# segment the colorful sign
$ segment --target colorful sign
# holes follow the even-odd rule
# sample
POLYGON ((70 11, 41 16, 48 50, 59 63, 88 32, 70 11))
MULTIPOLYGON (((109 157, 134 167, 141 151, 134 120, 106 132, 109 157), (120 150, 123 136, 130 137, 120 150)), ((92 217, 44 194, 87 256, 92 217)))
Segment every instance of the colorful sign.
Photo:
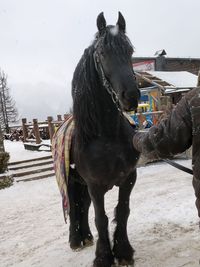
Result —
POLYGON ((136 62, 138 63, 133 63, 133 67, 134 71, 154 71, 155 69, 155 61, 153 60, 146 60, 148 61, 136 62))

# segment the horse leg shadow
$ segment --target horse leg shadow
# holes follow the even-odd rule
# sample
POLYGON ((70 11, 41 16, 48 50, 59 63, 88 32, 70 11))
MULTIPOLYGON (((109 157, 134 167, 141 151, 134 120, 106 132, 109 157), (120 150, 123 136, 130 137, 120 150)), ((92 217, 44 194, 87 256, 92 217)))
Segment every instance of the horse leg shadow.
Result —
POLYGON ((134 255, 134 250, 130 244, 128 239, 127 230, 127 223, 130 211, 129 206, 129 200, 132 189, 134 186, 136 179, 136 170, 119 189, 119 196, 118 203, 115 209, 115 214, 116 228, 114 234, 114 240, 113 253, 119 264, 123 266, 132 265, 134 264, 133 253, 134 255))
POLYGON ((89 209, 91 202, 91 200, 88 191, 87 186, 79 175, 75 170, 70 169, 69 182, 68 186, 68 190, 70 206, 70 211, 69 215, 70 219, 69 234, 69 241, 71 249, 76 250, 82 249, 84 246, 88 246, 93 245, 93 237, 89 227, 88 216, 89 209))

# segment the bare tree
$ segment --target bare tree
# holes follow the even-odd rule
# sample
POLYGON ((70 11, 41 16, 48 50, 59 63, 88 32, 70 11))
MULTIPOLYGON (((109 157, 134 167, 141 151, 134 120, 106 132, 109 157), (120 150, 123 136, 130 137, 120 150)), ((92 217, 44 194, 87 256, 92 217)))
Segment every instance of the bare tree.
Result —
POLYGON ((15 122, 17 119, 18 113, 14 101, 10 95, 10 90, 7 84, 7 76, 4 72, 0 70, 0 123, 3 131, 4 129, 8 134, 9 130, 9 123, 11 122, 15 122))
POLYGON ((199 69, 197 82, 197 87, 199 87, 200 85, 200 71, 199 69))
POLYGON ((2 135, 1 124, 0 126, 0 153, 4 153, 5 151, 3 139, 3 133, 2 135))

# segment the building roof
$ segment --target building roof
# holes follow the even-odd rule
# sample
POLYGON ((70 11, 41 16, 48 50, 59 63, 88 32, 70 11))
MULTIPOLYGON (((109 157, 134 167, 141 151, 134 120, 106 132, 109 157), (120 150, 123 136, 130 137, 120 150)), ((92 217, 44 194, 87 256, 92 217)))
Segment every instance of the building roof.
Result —
POLYGON ((166 94, 178 92, 184 92, 188 91, 193 88, 197 87, 197 83, 198 77, 195 75, 186 71, 146 71, 144 72, 136 72, 137 77, 139 82, 141 91, 151 90, 157 87, 158 89, 158 87, 166 94))
MULTIPOLYGON (((183 88, 181 89, 188 88, 192 88, 197 86, 197 76, 193 74, 186 71, 148 71, 147 73, 160 79, 164 81, 174 87, 179 88, 183 88)), ((165 86, 166 89, 169 86, 165 86)))
MULTIPOLYGON (((168 60, 178 60, 182 61, 180 60, 195 61, 200 61, 200 58, 192 57, 171 57, 165 56, 165 59, 168 60)), ((133 56, 132 58, 133 62, 141 61, 146 60, 152 60, 157 58, 159 56, 154 55, 152 56, 133 56)))

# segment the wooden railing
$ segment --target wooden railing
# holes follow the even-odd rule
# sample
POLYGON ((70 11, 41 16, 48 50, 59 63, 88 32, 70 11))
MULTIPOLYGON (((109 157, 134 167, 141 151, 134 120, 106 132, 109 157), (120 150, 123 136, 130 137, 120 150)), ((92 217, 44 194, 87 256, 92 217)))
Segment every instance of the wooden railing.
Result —
POLYGON ((32 122, 27 122, 27 119, 25 118, 22 119, 22 125, 23 137, 23 141, 26 142, 33 141, 33 139, 35 139, 35 143, 38 144, 40 144, 42 142, 42 138, 46 135, 47 139, 49 138, 52 142, 52 138, 56 128, 57 127, 71 115, 69 114, 64 114, 63 119, 61 115, 57 115, 57 120, 54 120, 52 116, 48 116, 46 121, 38 122, 38 120, 34 118, 32 122))

